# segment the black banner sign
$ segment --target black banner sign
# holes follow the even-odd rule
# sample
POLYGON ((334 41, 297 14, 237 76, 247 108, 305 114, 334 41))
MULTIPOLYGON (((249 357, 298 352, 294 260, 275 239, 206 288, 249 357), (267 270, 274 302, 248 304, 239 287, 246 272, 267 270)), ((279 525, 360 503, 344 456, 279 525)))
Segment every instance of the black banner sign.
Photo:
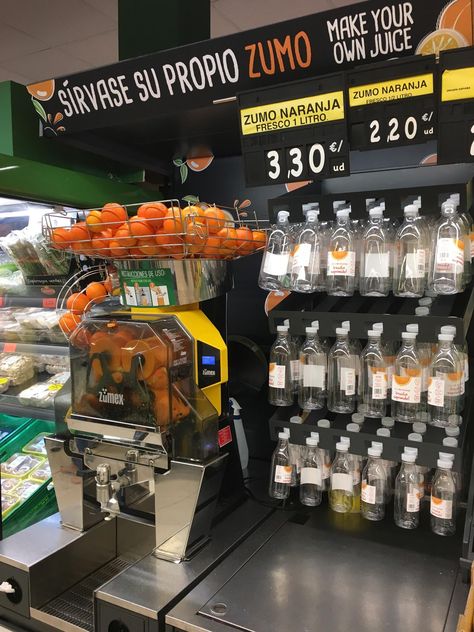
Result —
POLYGON ((439 93, 439 121, 438 152, 438 164, 474 162, 474 48, 444 52, 440 58, 439 67, 441 87, 439 93))

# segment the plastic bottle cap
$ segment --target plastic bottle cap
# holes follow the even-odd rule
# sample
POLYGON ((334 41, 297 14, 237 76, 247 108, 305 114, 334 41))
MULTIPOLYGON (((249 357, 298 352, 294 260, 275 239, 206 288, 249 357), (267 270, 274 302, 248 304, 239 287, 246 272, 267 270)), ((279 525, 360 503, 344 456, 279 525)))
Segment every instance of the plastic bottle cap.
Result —
POLYGON ((418 334, 419 332, 419 328, 418 324, 407 324, 406 328, 406 332, 418 334))
POLYGON ((341 206, 342 206, 346 204, 346 201, 344 200, 338 200, 333 202, 333 209, 335 213, 341 206))
POLYGON ((290 423, 298 424, 302 424, 303 422, 302 418, 299 416, 294 416, 290 417, 290 423))
POLYGON ((437 467, 440 468, 451 470, 453 466, 453 462, 449 460, 442 459, 438 459, 437 463, 437 467))
POLYGON ((308 446, 317 447, 319 442, 315 437, 307 437, 306 440, 306 445, 308 446))
POLYGON ((455 455, 451 453, 441 452, 439 452, 439 459, 451 461, 454 461, 455 457, 455 455))
POLYGON ((278 438, 281 439, 288 439, 289 435, 285 432, 279 432, 278 434, 278 438))
POLYGON ((288 331, 288 327, 285 325, 278 325, 277 328, 277 332, 282 333, 282 332, 286 332, 288 331))
POLYGON ((383 417, 381 421, 382 426, 386 428, 393 428, 395 424, 395 420, 391 417, 383 417))
POLYGON ((416 206, 417 205, 409 204, 411 205, 407 205, 404 209, 404 215, 407 216, 413 216, 418 214, 418 210, 416 206))
POLYGON ((349 448, 349 445, 345 443, 339 442, 337 443, 336 444, 336 450, 344 452, 347 452, 349 448))
POLYGON ((369 447, 367 451, 368 456, 375 457, 380 457, 382 453, 382 452, 380 449, 372 447, 369 447))
POLYGON ((319 444, 319 434, 320 433, 312 431, 310 436, 318 441, 319 444))
POLYGON ((417 455, 410 453, 404 452, 401 457, 402 461, 408 463, 415 463, 417 456, 417 455))
POLYGON ((348 321, 343 321, 340 326, 348 331, 350 331, 351 327, 351 325, 350 321, 346 320, 348 321))
POLYGON ((372 330, 383 332, 384 327, 382 322, 376 322, 378 323, 373 323, 372 328, 372 330))
POLYGON ((440 328, 440 333, 443 334, 447 334, 455 336, 457 331, 455 326, 451 325, 445 325, 440 328))
POLYGON ((285 432, 289 437, 290 433, 290 429, 289 427, 285 427, 283 430, 283 432, 285 432))
POLYGON ((307 327, 305 328, 306 334, 316 334, 318 330, 316 327, 307 327))
POLYGON ((350 438, 345 436, 341 436, 340 438, 340 442, 342 443, 350 446, 350 438))
POLYGON ((415 315, 418 316, 428 316, 430 312, 429 307, 425 306, 422 306, 415 308, 415 315))
POLYGON ((331 425, 329 420, 327 419, 321 419, 317 422, 317 426, 321 428, 330 428, 331 425))
POLYGON ((310 210, 311 206, 310 204, 306 203, 304 204, 302 204, 302 211, 304 215, 310 210))
POLYGON ((448 416, 448 424, 451 426, 458 426, 462 424, 462 418, 461 416, 456 414, 453 414, 448 416))
POLYGON ((423 440, 423 438, 421 434, 413 432, 408 435, 408 440, 414 442, 422 442, 423 440))
POLYGON ((390 430, 387 428, 378 428, 376 432, 377 436, 390 437, 391 435, 390 430))
POLYGON ((457 448, 458 444, 458 442, 456 438, 452 437, 445 437, 443 440, 443 446, 447 447, 456 448, 457 448))
POLYGON ((460 194, 458 193, 455 193, 451 194, 449 199, 450 199, 456 202, 456 200, 459 204, 460 200, 460 194))
POLYGON ((407 332, 402 332, 401 336, 403 340, 412 340, 410 341, 416 340, 417 334, 415 333, 410 332, 406 331, 407 332))
POLYGON ((318 329, 316 330, 319 330, 319 321, 317 320, 313 321, 312 320, 311 327, 318 329))
POLYGON ((425 423, 426 424, 430 422, 431 420, 431 414, 425 411, 420 411, 415 414, 416 421, 425 423))
POLYGON ((306 218, 308 222, 312 222, 316 221, 318 216, 318 212, 313 210, 309 210, 306 215, 306 218))
POLYGON ((348 334, 348 330, 342 327, 338 327, 340 328, 336 328, 336 335, 346 335, 348 334))
POLYGON ((414 422, 412 427, 414 433, 417 433, 422 435, 426 433, 427 427, 425 423, 421 422, 414 422))
POLYGON ((376 201, 376 198, 366 198, 366 204, 370 204, 376 201))
POLYGON ((412 454, 416 457, 418 454, 418 448, 413 447, 409 446, 406 446, 404 450, 405 453, 408 454, 412 454))
POLYGON ((453 335, 449 334, 438 334, 438 341, 443 342, 452 342, 454 338, 453 335))
POLYGON ((336 212, 336 217, 339 218, 348 218, 350 214, 350 209, 346 208, 342 209, 338 209, 336 212))
POLYGON ((369 216, 372 217, 382 217, 383 215, 383 209, 379 206, 377 206, 370 209, 369 210, 369 216))
POLYGON ((359 412, 355 413, 354 412, 351 416, 351 420, 356 424, 362 425, 364 421, 365 418, 363 414, 359 412))
POLYGON ((433 303, 433 299, 430 297, 422 297, 418 302, 420 307, 428 307, 433 303))
POLYGON ((289 211, 281 210, 283 211, 279 211, 277 217, 277 221, 280 223, 285 223, 290 214, 289 211))
POLYGON ((445 428, 445 432, 448 437, 455 437, 459 436, 460 432, 460 430, 458 426, 452 427, 449 426, 445 428))
POLYGON ((346 430, 350 432, 359 432, 360 430, 360 428, 358 424, 356 423, 350 423, 346 425, 346 430))
POLYGON ((381 451, 383 451, 383 443, 381 442, 372 441, 371 446, 372 447, 377 449, 381 451))
POLYGON ((368 330, 368 337, 373 338, 380 338, 382 334, 382 332, 377 330, 368 330))

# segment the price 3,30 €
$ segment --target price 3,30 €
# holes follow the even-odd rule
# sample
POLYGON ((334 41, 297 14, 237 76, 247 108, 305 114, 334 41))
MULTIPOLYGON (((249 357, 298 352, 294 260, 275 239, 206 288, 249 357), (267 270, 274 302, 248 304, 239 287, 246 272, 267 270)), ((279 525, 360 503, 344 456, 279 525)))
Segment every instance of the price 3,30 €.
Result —
POLYGON ((346 140, 340 139, 327 143, 315 143, 311 145, 303 145, 281 149, 268 150, 265 154, 266 160, 266 173, 269 181, 289 181, 318 176, 329 176, 346 175, 347 167, 344 159, 337 160, 337 156, 342 153, 346 140))

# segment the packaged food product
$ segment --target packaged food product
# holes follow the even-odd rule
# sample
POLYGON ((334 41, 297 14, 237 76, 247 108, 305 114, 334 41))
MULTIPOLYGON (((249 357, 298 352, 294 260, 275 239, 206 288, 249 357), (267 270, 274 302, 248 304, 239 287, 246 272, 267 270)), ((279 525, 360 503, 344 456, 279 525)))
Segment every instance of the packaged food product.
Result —
POLYGON ((17 496, 12 494, 2 493, 2 499, 1 497, 2 505, 2 518, 4 518, 16 508, 20 504, 20 500, 17 496))
POLYGON ((70 262, 70 256, 66 253, 50 249, 44 237, 39 229, 35 227, 26 227, 25 229, 13 231, 8 235, 0 240, 0 245, 17 265, 26 277, 52 275, 64 275, 68 273, 70 262))
POLYGON ((22 450, 23 452, 40 456, 46 456, 45 437, 50 435, 50 433, 40 433, 31 440, 24 446, 22 450))
MULTIPOLYGON (((50 466, 48 461, 46 460, 44 464, 36 468, 31 474, 28 479, 36 482, 43 483, 47 481, 51 478, 51 471, 50 466)), ((13 478, 8 480, 14 480, 13 478)))
POLYGON ((19 498, 20 502, 24 502, 26 500, 35 492, 41 487, 41 483, 39 483, 29 480, 25 480, 18 485, 15 489, 14 495, 19 498))
POLYGON ((19 340, 19 332, 18 323, 14 320, 0 320, 0 339, 6 341, 15 341, 19 340))
MULTIPOLYGON (((0 377, 0 394, 6 392, 10 386, 11 382, 10 378, 4 377, 0 377)), ((0 432, 0 440, 3 438, 0 432)))
POLYGON ((4 493, 8 493, 14 490, 20 483, 21 479, 13 478, 2 478, 1 481, 1 487, 2 497, 4 493))
POLYGON ((24 406, 32 406, 42 408, 47 408, 53 405, 55 395, 58 389, 52 388, 51 385, 46 382, 40 382, 29 387, 20 392, 18 396, 20 403, 24 406))
POLYGON ((0 358, 0 377, 9 377, 12 385, 19 385, 33 378, 34 376, 34 365, 32 359, 27 356, 16 354, 3 354, 0 358))
POLYGON ((23 453, 15 453, 1 464, 0 467, 2 476, 23 478, 29 475, 35 468, 44 463, 44 458, 23 453))

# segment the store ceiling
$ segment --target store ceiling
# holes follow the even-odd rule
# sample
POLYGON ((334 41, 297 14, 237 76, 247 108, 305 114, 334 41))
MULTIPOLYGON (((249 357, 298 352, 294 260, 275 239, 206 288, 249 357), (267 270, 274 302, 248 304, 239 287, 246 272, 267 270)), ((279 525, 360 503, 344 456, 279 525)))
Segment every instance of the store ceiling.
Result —
MULTIPOLYGON (((74 73, 93 67, 111 64, 118 60, 118 39, 117 0, 17 0, 1 0, 0 45, 0 81, 11 80, 24 84, 51 77, 74 73)), ((267 24, 355 3, 356 0, 269 0, 212 0, 211 27, 212 36, 216 37, 267 24)))

